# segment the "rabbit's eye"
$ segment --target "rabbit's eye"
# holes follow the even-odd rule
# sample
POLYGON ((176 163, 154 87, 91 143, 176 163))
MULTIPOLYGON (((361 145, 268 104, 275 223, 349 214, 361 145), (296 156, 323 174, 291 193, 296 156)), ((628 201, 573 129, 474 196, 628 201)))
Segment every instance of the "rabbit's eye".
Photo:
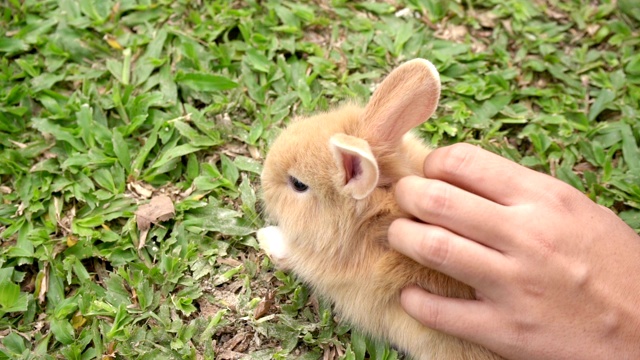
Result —
POLYGON ((289 181, 294 190, 298 192, 303 192, 307 191, 309 187, 305 184, 296 178, 292 176, 290 176, 289 179, 289 181))

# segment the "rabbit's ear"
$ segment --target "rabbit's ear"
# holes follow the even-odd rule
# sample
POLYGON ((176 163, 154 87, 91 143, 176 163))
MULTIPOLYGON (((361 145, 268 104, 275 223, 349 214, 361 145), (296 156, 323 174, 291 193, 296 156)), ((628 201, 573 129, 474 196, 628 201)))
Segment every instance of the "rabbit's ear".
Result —
POLYGON ((361 119, 368 133, 367 138, 377 141, 396 143, 400 141, 403 135, 416 126, 424 122, 434 113, 437 106, 440 94, 440 79, 438 71, 432 63, 423 59, 414 59, 403 64, 391 72, 378 87, 367 105, 361 119))
POLYGON ((339 172, 342 176, 340 185, 344 187, 344 191, 355 199, 360 200, 368 196, 376 187, 378 183, 379 175, 378 165, 372 153, 369 145, 365 140, 344 134, 336 134, 330 138, 329 145, 339 172))

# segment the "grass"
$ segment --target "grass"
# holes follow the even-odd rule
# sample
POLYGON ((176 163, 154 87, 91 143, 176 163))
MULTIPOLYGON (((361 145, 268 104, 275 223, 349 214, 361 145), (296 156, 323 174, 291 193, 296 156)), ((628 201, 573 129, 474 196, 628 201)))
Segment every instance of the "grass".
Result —
POLYGON ((434 147, 466 140, 567 182, 618 214, 635 229, 640 230, 640 10, 635 0, 602 1, 518 0, 295 1, 2 0, 0 10, 0 331, 0 359, 235 359, 250 353, 252 358, 394 359, 401 356, 384 344, 372 342, 334 319, 327 304, 317 299, 290 275, 276 271, 258 248, 253 232, 262 225, 257 197, 262 160, 273 138, 292 116, 325 109, 347 99, 367 99, 376 83, 397 64, 417 56, 432 60, 442 74, 443 92, 437 115, 418 130, 434 147), (170 197, 169 206, 152 215, 141 206, 162 195, 170 197), (143 216, 155 221, 143 238, 143 216))

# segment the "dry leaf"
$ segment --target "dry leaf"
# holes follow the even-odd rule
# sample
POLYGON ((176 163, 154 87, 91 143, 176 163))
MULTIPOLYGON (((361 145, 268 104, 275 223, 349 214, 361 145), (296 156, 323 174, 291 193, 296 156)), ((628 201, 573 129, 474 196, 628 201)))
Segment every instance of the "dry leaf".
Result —
POLYGON ((233 351, 224 349, 216 353, 216 358, 220 360, 233 360, 240 359, 246 355, 246 354, 233 351))
POLYGON ((48 151, 44 153, 43 156, 44 159, 53 159, 58 157, 58 155, 54 153, 48 151))
POLYGON ((258 320, 259 319, 268 314, 268 313, 274 302, 274 293, 270 291, 265 298, 263 298, 257 306, 254 312, 254 319, 258 320))
POLYGON ((504 20, 501 22, 506 31, 509 35, 513 35, 514 33, 512 27, 511 20, 504 20))
POLYGON ((217 263, 227 265, 234 267, 235 267, 239 266, 243 264, 242 262, 237 260, 233 258, 217 258, 216 261, 217 263))
POLYGON ((407 17, 411 17, 413 16, 413 12, 412 9, 407 7, 400 10, 396 11, 394 15, 399 18, 407 17))
POLYGON ((61 219, 60 216, 62 209, 62 201, 61 197, 53 197, 55 214, 57 223, 58 222, 59 224, 61 219))
POLYGON ((583 162, 576 164, 573 168, 574 171, 579 174, 582 174, 587 171, 593 171, 597 170, 597 168, 589 163, 587 162, 583 162))
POLYGON ((328 346, 324 349, 323 360, 332 360, 337 359, 336 352, 335 354, 335 349, 329 346, 328 346))
POLYGON ((115 351, 117 343, 114 341, 110 343, 109 343, 107 347, 108 348, 104 350, 105 354, 102 356, 102 360, 109 360, 114 359, 116 358, 115 354, 116 350, 115 351))
POLYGON ((119 50, 123 50, 123 48, 122 46, 113 35, 107 34, 102 38, 108 43, 108 45, 114 49, 119 50))
POLYGON ((561 20, 568 19, 570 15, 548 8, 545 9, 545 14, 551 18, 555 20, 561 20))
POLYGON ((485 11, 487 12, 478 13, 477 18, 481 26, 493 29, 496 25, 496 19, 498 19, 497 15, 490 11, 485 11))
POLYGON ((232 338, 226 342, 224 344, 224 348, 227 350, 232 351, 237 350, 236 347, 237 347, 244 342, 247 338, 247 333, 243 332, 239 332, 232 338))
POLYGON ((250 154, 251 158, 252 158, 255 160, 261 160, 261 156, 259 151, 257 147, 253 146, 248 146, 248 150, 250 154))
POLYGON ((145 199, 151 198, 153 191, 149 189, 138 183, 133 182, 135 183, 131 183, 127 184, 128 188, 133 192, 145 199))
POLYGON ((46 295, 48 288, 48 280, 49 282, 48 275, 48 267, 45 263, 44 274, 43 276, 42 276, 39 290, 38 297, 39 304, 43 305, 46 299, 46 295))
POLYGON ((66 241, 67 247, 73 247, 78 242, 78 238, 76 236, 72 235, 68 235, 66 241))
POLYGON ((24 211, 26 207, 25 203, 23 202, 21 202, 18 207, 16 211, 16 214, 11 218, 20 217, 22 216, 24 211))
POLYGON ((220 152, 230 157, 234 157, 240 155, 246 155, 249 153, 247 147, 247 145, 239 142, 229 142, 221 147, 220 152))
POLYGON ((87 321, 85 317, 82 316, 81 311, 80 313, 79 311, 75 313, 71 320, 71 323, 74 329, 77 330, 83 326, 86 322, 87 321))
POLYGON ((181 199, 183 199, 191 195, 196 189, 195 185, 193 183, 189 188, 182 192, 181 192, 178 194, 181 199))
POLYGON ((76 211, 75 206, 65 212, 63 217, 61 219, 62 209, 63 204, 61 198, 54 198, 54 206, 56 214, 56 220, 58 224, 64 231, 67 234, 71 233, 71 229, 72 223, 76 215, 76 211))
POLYGON ((448 24, 447 26, 441 29, 435 33, 435 37, 442 39, 457 42, 462 42, 468 34, 468 31, 465 25, 454 25, 448 24))
POLYGON ((157 223, 171 219, 175 214, 175 209, 172 201, 167 195, 158 195, 160 196, 153 197, 149 203, 139 207, 135 214, 137 223, 138 229, 143 230, 149 230, 151 223, 157 223))
POLYGON ((9 142, 13 143, 16 146, 21 149, 23 149, 27 147, 27 145, 23 143, 22 143, 9 139, 9 142))
POLYGON ((149 203, 139 207, 135 214, 137 226, 140 233, 140 241, 137 248, 140 249, 145 245, 146 237, 152 223, 157 223, 169 220, 175 215, 175 209, 172 201, 167 195, 160 195, 152 198, 149 203))
POLYGON ((589 36, 593 36, 600 30, 601 26, 602 25, 596 24, 590 24, 592 25, 588 25, 586 29, 589 36))

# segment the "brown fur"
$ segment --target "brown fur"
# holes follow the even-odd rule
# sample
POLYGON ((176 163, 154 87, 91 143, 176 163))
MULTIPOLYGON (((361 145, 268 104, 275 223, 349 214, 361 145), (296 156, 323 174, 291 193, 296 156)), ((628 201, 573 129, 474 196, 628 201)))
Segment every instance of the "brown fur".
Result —
POLYGON ((380 86, 365 109, 350 104, 334 111, 295 121, 275 141, 266 159, 261 181, 266 214, 280 228, 287 240, 287 256, 276 263, 294 272, 322 296, 332 300, 337 312, 350 323, 372 335, 389 341, 416 359, 496 359, 500 357, 479 346, 427 328, 406 314, 401 307, 399 299, 400 290, 410 284, 416 284, 435 294, 468 299, 475 297, 473 289, 447 276, 424 267, 389 248, 386 233, 392 221, 408 215, 399 210, 394 198, 394 186, 400 178, 410 175, 421 176, 424 159, 430 150, 408 131, 433 113, 439 94, 439 78, 422 64, 410 64, 401 70, 396 70, 380 86), (328 146, 329 140, 334 134, 347 134, 367 141, 377 162, 380 178, 373 191, 365 199, 357 200, 342 192, 344 177, 337 168, 328 146), (294 176, 310 187, 306 193, 294 192, 289 183, 289 176, 294 176))

